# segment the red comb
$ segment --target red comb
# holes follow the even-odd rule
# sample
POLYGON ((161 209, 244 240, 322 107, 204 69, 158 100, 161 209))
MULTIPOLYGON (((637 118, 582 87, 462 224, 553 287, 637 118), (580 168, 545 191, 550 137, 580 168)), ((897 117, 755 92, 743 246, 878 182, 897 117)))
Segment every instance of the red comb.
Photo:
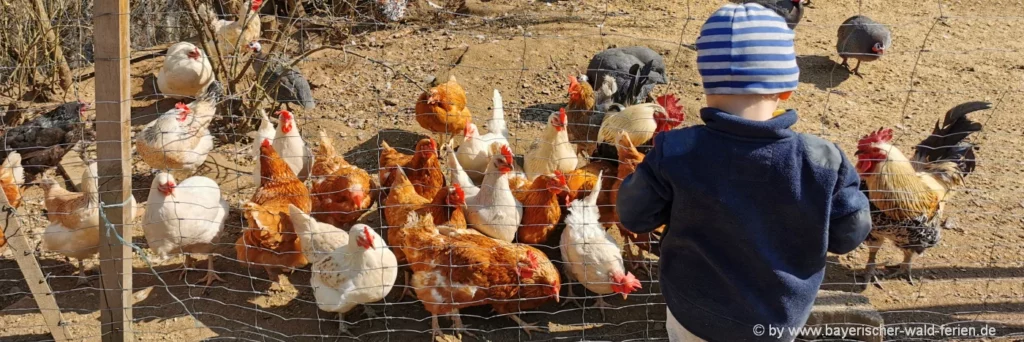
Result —
POLYGON ((269 139, 264 139, 262 143, 261 144, 262 147, 270 147, 271 145, 271 143, 269 139))
POLYGON ((674 127, 681 123, 685 118, 685 114, 682 107, 678 105, 678 100, 672 93, 658 97, 656 100, 658 104, 665 108, 668 115, 668 122, 674 127))
POLYGON ((369 243, 369 247, 368 245, 367 248, 372 247, 373 237, 370 232, 371 228, 367 227, 363 229, 363 236, 365 240, 369 243))
POLYGON ((460 184, 456 183, 454 183, 453 186, 453 192, 460 198, 464 198, 465 195, 463 190, 460 184))
POLYGON ((565 108, 560 108, 559 119, 560 123, 564 125, 567 124, 567 116, 565 108))
POLYGON ((506 164, 512 165, 513 163, 513 154, 511 150, 508 145, 502 145, 500 151, 503 156, 504 156, 506 164))
POLYGON ((567 184, 567 182, 564 174, 559 170, 555 170, 554 173, 556 178, 559 182, 559 183, 563 185, 567 184))
POLYGON ((280 110, 276 112, 281 118, 283 120, 291 120, 292 118, 292 114, 287 110, 280 110))
POLYGON ((190 111, 190 109, 186 104, 182 102, 179 102, 175 104, 175 108, 180 110, 189 111, 190 111))
POLYGON ((580 85, 577 78, 573 75, 570 75, 569 78, 570 83, 569 87, 569 91, 572 92, 572 90, 579 87, 580 85))
POLYGON ((890 142, 893 137, 893 133, 892 129, 886 128, 879 128, 878 130, 867 135, 860 139, 858 143, 858 147, 862 147, 867 146, 874 143, 885 142, 890 142))

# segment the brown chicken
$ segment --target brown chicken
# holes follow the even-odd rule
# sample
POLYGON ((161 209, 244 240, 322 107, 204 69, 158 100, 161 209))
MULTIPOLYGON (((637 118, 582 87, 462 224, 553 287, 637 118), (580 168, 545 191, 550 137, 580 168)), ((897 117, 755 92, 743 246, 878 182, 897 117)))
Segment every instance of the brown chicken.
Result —
MULTIPOLYGON (((635 171, 637 166, 646 156, 638 151, 626 132, 620 132, 617 146, 619 161, 617 177, 609 193, 609 202, 612 208, 616 207, 618 191, 623 180, 635 171)), ((654 248, 656 242, 652 240, 659 240, 666 227, 662 226, 647 234, 636 234, 629 231, 622 226, 616 210, 612 215, 607 222, 614 222, 625 239, 627 244, 634 244, 641 250, 660 256, 660 248, 654 248)), ((630 247, 628 255, 634 272, 650 274, 649 266, 642 252, 637 255, 633 255, 630 247)))
POLYGON ((558 196, 569 192, 565 176, 558 170, 552 175, 542 175, 538 177, 526 188, 514 192, 516 199, 522 203, 524 208, 523 217, 517 234, 519 243, 534 244, 553 244, 552 236, 556 236, 555 229, 561 218, 561 207, 559 203, 558 196))
POLYGON ((559 197, 560 204, 566 206, 573 200, 586 197, 594 188, 599 173, 603 174, 601 194, 599 194, 598 203, 600 214, 600 222, 605 223, 614 222, 612 218, 614 214, 614 203, 610 201, 610 192, 612 184, 616 181, 614 176, 616 169, 615 162, 607 160, 596 160, 580 168, 565 174, 569 191, 567 196, 563 197, 559 197))
POLYGON ((280 273, 285 270, 303 267, 309 263, 303 254, 299 239, 289 217, 289 203, 306 213, 310 212, 312 206, 309 191, 273 148, 269 140, 265 140, 260 148, 261 184, 249 202, 244 205, 243 210, 248 226, 236 243, 237 258, 243 263, 262 265, 266 271, 270 280, 276 282, 271 286, 271 290, 293 290, 286 277, 280 273))
MULTIPOLYGON (((0 185, 2 187, 9 206, 13 208, 18 208, 22 201, 22 195, 20 187, 24 182, 24 170, 21 163, 21 156, 18 152, 11 151, 0 167, 0 185)), ((5 235, 0 230, 0 248, 4 247, 6 243, 5 235)))
POLYGON ((558 271, 544 253, 528 245, 508 243, 477 234, 460 234, 444 235, 439 233, 429 214, 424 216, 411 214, 404 229, 408 230, 406 253, 412 262, 422 265, 416 269, 412 280, 417 296, 432 315, 432 330, 434 335, 441 335, 437 315, 451 314, 457 332, 465 329, 458 312, 462 308, 481 305, 490 305, 498 314, 507 315, 528 333, 542 329, 522 320, 514 313, 539 307, 552 299, 558 302, 561 281, 558 271))
POLYGON ((372 194, 377 189, 370 176, 366 171, 350 164, 341 156, 337 155, 332 141, 324 131, 320 131, 320 144, 316 152, 312 173, 313 178, 311 191, 313 216, 316 220, 338 227, 343 227, 357 221, 373 204, 375 198, 372 194))
MULTIPOLYGON (((438 191, 432 199, 427 199, 414 191, 414 187, 401 168, 395 167, 390 173, 388 186, 391 190, 385 201, 383 210, 387 228, 387 242, 391 246, 400 265, 407 261, 402 249, 406 244, 406 231, 400 227, 404 226, 411 211, 421 215, 430 213, 435 225, 445 225, 457 230, 467 229, 467 225, 464 211, 465 201, 465 195, 459 184, 449 187, 445 187, 442 191, 438 191)), ((407 286, 403 291, 403 298, 408 294, 411 288, 407 286)), ((409 274, 405 272, 405 284, 409 284, 409 274)))
POLYGON ((465 90, 457 82, 455 77, 451 76, 447 82, 432 88, 422 94, 418 99, 415 107, 416 121, 424 128, 430 131, 441 134, 443 141, 456 134, 463 134, 466 126, 471 121, 472 117, 467 105, 465 90))
POLYGON ((389 146, 386 141, 382 143, 379 161, 380 170, 379 174, 381 184, 387 184, 390 171, 393 167, 398 166, 402 167, 417 193, 426 198, 432 198, 445 186, 445 179, 437 155, 437 144, 433 138, 424 138, 416 143, 414 155, 406 155, 389 146))
POLYGON ((568 90, 569 97, 566 108, 568 116, 567 130, 570 142, 575 143, 578 151, 588 155, 595 150, 599 130, 605 114, 601 111, 597 111, 595 91, 587 81, 579 82, 575 76, 569 76, 570 83, 568 90))

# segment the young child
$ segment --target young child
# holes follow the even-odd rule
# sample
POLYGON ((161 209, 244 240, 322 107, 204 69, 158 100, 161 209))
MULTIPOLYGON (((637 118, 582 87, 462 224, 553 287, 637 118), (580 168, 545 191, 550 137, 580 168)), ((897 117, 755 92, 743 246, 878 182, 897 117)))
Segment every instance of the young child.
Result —
POLYGON ((622 224, 633 233, 647 233, 662 225, 668 225, 661 243, 661 284, 668 308, 668 326, 670 341, 708 341, 794 340, 793 333, 806 322, 824 274, 827 252, 843 254, 852 251, 865 239, 871 227, 868 199, 858 190, 859 178, 855 169, 836 145, 814 136, 789 130, 798 118, 793 109, 773 117, 780 99, 785 101, 798 86, 799 69, 795 59, 793 33, 782 18, 759 4, 725 4, 706 21, 697 42, 697 63, 707 97, 707 107, 700 110, 704 125, 660 133, 654 140, 654 147, 634 173, 625 179, 619 191, 617 206, 622 224))

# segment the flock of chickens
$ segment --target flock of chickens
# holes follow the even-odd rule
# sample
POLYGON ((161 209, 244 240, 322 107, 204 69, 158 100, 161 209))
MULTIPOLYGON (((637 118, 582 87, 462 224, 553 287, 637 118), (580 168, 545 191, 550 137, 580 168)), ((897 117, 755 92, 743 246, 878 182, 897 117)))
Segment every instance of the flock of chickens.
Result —
MULTIPOLYGON (((275 290, 292 290, 285 274, 311 264, 311 283, 319 308, 342 315, 340 330, 348 332, 342 316, 358 305, 381 301, 401 277, 406 285, 433 315, 432 331, 439 334, 438 315, 451 315, 456 330, 465 331, 458 310, 470 306, 489 305, 530 332, 542 329, 519 318, 515 313, 559 300, 562 283, 577 282, 598 295, 620 294, 623 298, 642 287, 634 273, 647 272, 615 240, 605 227, 619 225, 614 203, 620 183, 644 158, 641 148, 656 135, 681 125, 685 115, 673 94, 652 97, 656 85, 668 82, 662 57, 646 47, 611 48, 594 56, 585 75, 569 76, 566 107, 550 115, 540 138, 528 149, 520 166, 513 157, 501 94, 495 89, 487 134, 482 134, 466 104, 466 94, 454 76, 422 93, 415 104, 416 122, 436 136, 420 139, 409 156, 382 142, 376 178, 339 156, 329 135, 321 130, 316 146, 307 146, 292 112, 279 109, 276 127, 263 112, 259 129, 252 133, 257 191, 240 209, 248 226, 235 243, 237 260, 248 266, 263 266, 275 290), (356 222, 376 204, 384 217, 384 237, 374 228, 356 222), (550 258, 560 257, 565 280, 550 258), (561 253, 553 256, 541 249, 546 246, 561 253)), ((165 112, 135 135, 135 150, 150 167, 161 171, 154 176, 141 225, 155 260, 185 253, 182 278, 197 254, 208 254, 207 273, 199 282, 223 281, 214 270, 213 245, 220 237, 230 209, 214 179, 193 175, 215 145, 209 130, 221 91, 203 52, 188 42, 171 46, 158 77, 158 87, 166 96, 195 99, 165 112)), ((899 273, 909 276, 911 257, 938 243, 945 202, 975 166, 973 146, 966 137, 982 128, 966 114, 992 107, 986 102, 970 102, 950 110, 928 138, 919 144, 912 160, 891 144, 892 130, 881 129, 860 139, 856 153, 863 188, 871 200, 875 227, 868 242, 870 249, 867 276, 876 280, 875 255, 883 240, 891 240, 907 254, 899 273)), ((75 101, 5 133, 0 181, 11 207, 19 207, 25 180, 57 164, 70 145, 84 145, 80 130, 74 129, 88 105, 75 101)), ((48 175, 41 180, 49 222, 42 246, 80 262, 97 255, 99 228, 96 163, 87 161, 79 193, 66 190, 48 175)), ((890 43, 886 28, 858 15, 839 30, 839 55, 865 61, 879 58, 890 43)), ((240 23, 209 18, 216 29, 219 49, 233 54, 243 44, 259 55, 257 11, 262 0, 252 0, 240 23)), ((313 107, 312 93, 285 69, 273 69, 282 72, 260 78, 288 86, 277 93, 279 101, 313 107)), ((806 2, 800 0, 761 1, 780 11, 795 28, 806 2)), ((638 236, 618 227, 628 242, 657 255, 656 234, 638 236)), ((594 306, 603 309, 609 305, 600 296, 594 306)))

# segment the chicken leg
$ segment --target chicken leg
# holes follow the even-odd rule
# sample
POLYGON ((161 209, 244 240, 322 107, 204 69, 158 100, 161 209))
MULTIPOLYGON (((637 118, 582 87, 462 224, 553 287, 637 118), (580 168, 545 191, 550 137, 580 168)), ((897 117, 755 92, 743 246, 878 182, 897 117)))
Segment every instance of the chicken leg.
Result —
POLYGON ((534 323, 528 323, 524 321, 515 314, 509 314, 509 318, 516 322, 527 334, 528 336, 532 338, 531 331, 537 332, 541 332, 545 331, 534 323))
POLYGON ((78 261, 78 268, 76 272, 75 272, 78 277, 75 287, 80 287, 89 284, 89 279, 84 265, 84 261, 80 258, 78 261))
POLYGON ((339 334, 343 334, 353 337, 355 336, 348 330, 347 325, 344 319, 344 312, 338 312, 339 328, 339 334))
POLYGON ((862 274, 868 286, 872 284, 881 289, 883 289, 878 277, 880 273, 877 269, 876 258, 878 250, 880 249, 883 241, 870 236, 865 242, 869 249, 869 254, 868 259, 864 273, 862 274))
POLYGON ((904 260, 900 265, 897 271, 885 276, 885 278, 892 278, 904 276, 910 285, 916 285, 911 274, 912 270, 912 261, 914 254, 913 250, 905 249, 903 250, 904 256, 904 260))
POLYGON ((468 325, 463 324, 459 311, 457 309, 452 312, 453 327, 455 330, 456 334, 465 334, 473 337, 477 336, 468 331, 468 325))
POLYGON ((606 316, 605 311, 606 308, 613 308, 615 307, 608 303, 602 298, 604 297, 597 297, 596 302, 589 308, 595 308, 599 309, 602 315, 602 320, 606 320, 606 316))
POLYGON ((215 281, 226 282, 222 278, 217 275, 214 269, 214 254, 209 254, 207 262, 208 260, 207 274, 202 278, 200 278, 196 284, 203 282, 205 282, 205 286, 208 287, 215 281))
POLYGON ((186 280, 187 273, 189 268, 194 264, 194 259, 189 254, 185 254, 185 259, 180 268, 181 272, 179 276, 179 280, 186 280))
POLYGON ((571 302, 582 309, 583 305, 579 303, 574 293, 573 286, 572 281, 573 283, 573 279, 570 273, 566 271, 565 278, 566 279, 565 284, 568 289, 567 293, 566 300, 561 306, 565 306, 567 304, 571 302))

